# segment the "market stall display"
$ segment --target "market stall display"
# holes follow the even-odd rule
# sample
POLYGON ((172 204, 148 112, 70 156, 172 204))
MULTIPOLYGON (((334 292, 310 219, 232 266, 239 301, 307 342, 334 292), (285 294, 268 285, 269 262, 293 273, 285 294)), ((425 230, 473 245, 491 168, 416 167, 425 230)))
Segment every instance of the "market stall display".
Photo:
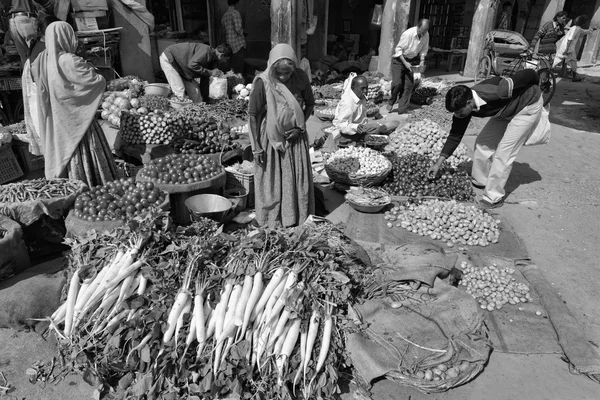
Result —
POLYGON ((224 99, 210 104, 205 103, 195 104, 188 106, 177 111, 176 115, 183 117, 192 125, 198 125, 210 120, 215 120, 218 122, 225 122, 233 120, 248 120, 247 112, 248 104, 246 100, 240 99, 224 99))
POLYGON ((241 234, 232 241, 215 233, 209 222, 197 222, 186 228, 175 229, 164 223, 164 214, 157 214, 114 231, 71 242, 70 278, 63 303, 52 316, 51 326, 60 340, 60 352, 69 362, 63 373, 68 374, 71 366, 110 387, 118 386, 129 395, 163 398, 174 389, 183 397, 205 397, 217 392, 222 396, 254 393, 262 398, 279 399, 289 398, 292 392, 307 398, 331 398, 338 390, 339 371, 349 367, 341 328, 347 324, 346 308, 357 296, 368 267, 356 258, 351 242, 328 223, 309 223, 294 229, 275 231, 257 230, 248 235, 241 234), (84 349, 86 357, 77 357, 84 349))
POLYGON ((233 91, 237 99, 248 100, 253 86, 254 85, 250 84, 245 85, 240 83, 234 87, 233 91))
POLYGON ((130 111, 142 114, 148 113, 147 108, 141 106, 141 102, 138 98, 142 92, 142 84, 135 79, 133 80, 119 80, 119 82, 112 81, 108 84, 112 89, 104 99, 101 105, 102 109, 101 118, 107 121, 115 127, 119 127, 121 122, 121 116, 124 111, 130 111))
MULTIPOLYGON (((414 153, 426 155, 433 160, 437 159, 446 141, 449 134, 436 123, 430 120, 426 119, 421 121, 412 122, 398 128, 394 133, 389 136, 389 145, 385 147, 386 152, 399 156, 408 155, 414 153)), ((472 160, 467 155, 469 150, 462 142, 445 162, 454 169, 472 160)))
POLYGON ((56 178, 51 180, 43 179, 27 180, 15 183, 7 184, 0 186, 0 214, 4 215, 26 226, 28 226, 40 219, 43 215, 47 215, 54 219, 63 218, 74 203, 77 196, 87 190, 87 185, 80 181, 56 178))
POLYGON ((492 243, 497 243, 500 235, 499 220, 474 205, 459 203, 455 201, 434 200, 424 200, 396 206, 390 211, 385 214, 388 228, 400 227, 422 236, 427 236, 433 240, 442 240, 449 247, 459 244, 471 246, 487 246, 492 243))
POLYGON ((429 156, 413 153, 407 155, 399 157, 392 157, 391 160, 393 167, 392 173, 388 177, 383 186, 384 190, 392 195, 401 196, 407 196, 413 198, 425 196, 433 196, 461 201, 469 201, 474 199, 475 194, 472 185, 470 176, 468 172, 464 170, 456 170, 444 165, 440 171, 439 179, 431 180, 427 174, 428 169, 432 162, 429 156))
POLYGON ((226 149, 235 149, 242 146, 236 141, 238 138, 238 134, 230 128, 229 124, 222 122, 217 122, 213 119, 208 119, 207 121, 196 125, 192 128, 192 140, 177 140, 174 144, 175 151, 184 154, 205 154, 218 153, 226 149))
POLYGON ((345 197, 346 201, 355 209, 360 212, 375 213, 380 211, 391 203, 391 197, 383 191, 372 188, 358 188, 352 187, 347 193, 345 197))
POLYGON ((444 129, 450 129, 452 122, 452 118, 453 114, 447 111, 445 107, 445 96, 436 96, 430 104, 428 104, 413 111, 411 120, 420 121, 428 119, 440 125, 444 129))
POLYGON ((478 267, 469 261, 463 261, 460 266, 463 275, 459 284, 466 287, 466 291, 478 300, 481 308, 489 311, 500 310, 506 304, 514 305, 531 301, 530 288, 526 283, 516 281, 513 275, 515 272, 514 268, 503 268, 494 263, 488 266, 478 267))
POLYGON ((164 112, 159 111, 146 114, 142 114, 130 112, 124 112, 121 114, 120 131, 120 135, 125 142, 132 144, 157 144, 170 145, 175 140, 179 138, 190 138, 194 133, 191 126, 185 120, 174 113, 164 112))
POLYGON ((209 158, 205 157, 190 155, 171 155, 160 159, 154 160, 149 163, 140 171, 139 176, 143 180, 159 184, 178 185, 192 184, 212 179, 221 173, 222 168, 209 158))
POLYGON ((339 149, 330 156, 325 165, 327 173, 331 180, 337 183, 347 184, 353 186, 372 186, 377 185, 384 181, 392 169, 392 165, 390 161, 380 153, 369 148, 356 147, 352 146, 347 148, 339 149))
POLYGON ((336 84, 332 85, 328 84, 325 84, 321 86, 312 86, 312 89, 315 99, 334 99, 339 101, 342 95, 342 84, 336 84))

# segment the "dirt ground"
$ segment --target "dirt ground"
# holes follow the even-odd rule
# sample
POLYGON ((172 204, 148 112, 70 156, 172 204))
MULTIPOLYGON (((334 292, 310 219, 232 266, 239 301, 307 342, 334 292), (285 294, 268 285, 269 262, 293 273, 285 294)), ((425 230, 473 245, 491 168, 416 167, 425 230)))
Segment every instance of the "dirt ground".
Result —
MULTIPOLYGON (((600 306, 600 282, 597 278, 597 268, 600 257, 600 174, 597 169, 600 164, 600 84, 559 82, 557 92, 551 104, 551 120, 554 124, 552 140, 548 145, 526 148, 519 155, 508 184, 507 204, 498 211, 507 218, 525 242, 533 260, 560 294, 571 312, 575 315, 590 342, 600 351, 600 315, 597 311, 600 306)), ((585 377, 570 374, 567 364, 556 354, 519 355, 495 353, 483 373, 469 384, 439 395, 424 395, 389 382, 379 382, 374 387, 372 393, 375 400, 400 399, 446 399, 551 400, 558 399, 591 400, 600 398, 600 386, 585 377)), ((15 390, 4 396, 0 393, 0 399, 23 400, 78 400, 91 398, 92 390, 77 376, 70 377, 58 385, 30 384, 24 371, 37 361, 48 361, 54 353, 52 343, 43 340, 38 334, 0 330, 0 371, 15 390)), ((469 146, 474 142, 474 136, 464 139, 469 146)), ((345 394, 343 399, 350 399, 352 394, 345 394)), ((317 127, 315 122, 311 121, 310 127, 317 127)), ((5 383, 0 376, 0 387, 5 383)))

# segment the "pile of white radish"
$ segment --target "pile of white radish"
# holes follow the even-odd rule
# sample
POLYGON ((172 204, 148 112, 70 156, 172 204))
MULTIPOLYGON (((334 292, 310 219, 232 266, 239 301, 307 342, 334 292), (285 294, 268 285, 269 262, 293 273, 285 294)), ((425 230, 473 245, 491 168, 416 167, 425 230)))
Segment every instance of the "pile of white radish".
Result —
POLYGON ((274 369, 277 373, 278 382, 283 385, 288 372, 288 361, 298 346, 301 356, 301 367, 297 371, 293 382, 295 387, 303 376, 305 393, 310 393, 310 387, 327 359, 333 326, 332 308, 326 309, 323 316, 316 309, 307 323, 303 324, 297 311, 301 310, 305 286, 304 282, 298 280, 299 266, 288 268, 278 267, 268 281, 263 280, 262 272, 269 263, 268 255, 261 255, 255 261, 257 273, 253 276, 246 275, 242 282, 227 281, 220 293, 220 299, 213 310, 206 298, 206 285, 198 281, 193 296, 189 289, 189 282, 187 278, 178 294, 168 317, 168 327, 163 337, 163 343, 167 345, 173 338, 177 342, 184 315, 191 312, 191 323, 186 339, 186 353, 195 342, 198 360, 209 341, 213 344, 213 371, 216 376, 226 358, 231 347, 240 340, 244 339, 251 343, 250 350, 246 355, 252 369, 265 370, 268 363, 275 362, 274 369), (307 386, 306 373, 312 359, 315 372, 312 379, 307 386), (323 336, 316 338, 321 322, 323 326, 323 336), (315 345, 317 340, 322 341, 317 353, 315 345))
MULTIPOLYGON (((437 159, 443 147, 448 136, 448 132, 444 131, 438 124, 427 119, 420 121, 409 123, 397 129, 389 138, 389 143, 384 150, 392 152, 398 156, 403 156, 411 153, 415 153, 428 156, 432 159, 437 159)), ((446 160, 446 163, 455 168, 464 163, 470 161, 467 147, 463 144, 459 144, 451 157, 446 160)))
POLYGON ((460 284, 466 287, 466 291, 479 301, 481 308, 488 311, 499 310, 507 303, 513 305, 531 301, 530 290, 526 283, 517 282, 513 275, 515 271, 513 268, 500 268, 494 263, 490 266, 478 268, 469 262, 463 261, 460 268, 463 272, 463 276, 460 284))
POLYGON ((388 159, 378 152, 369 148, 352 146, 338 150, 327 160, 327 164, 334 168, 335 170, 346 173, 352 173, 358 175, 374 175, 379 174, 392 166, 388 159))
POLYGON ((420 371, 418 371, 413 375, 418 379, 422 379, 424 380, 437 382, 455 378, 461 374, 469 369, 470 365, 469 361, 463 361, 463 362, 455 366, 448 367, 447 365, 441 364, 432 369, 428 369, 420 371))
POLYGON ((459 203, 455 201, 426 200, 418 204, 399 205, 387 212, 384 217, 389 228, 395 227, 402 227, 410 232, 429 237, 434 240, 443 240, 449 248, 457 244, 475 246, 486 246, 492 243, 498 243, 500 232, 499 227, 500 221, 495 219, 489 214, 484 212, 476 206, 459 203))
POLYGON ((87 327, 92 335, 114 326, 118 326, 121 322, 130 320, 135 316, 136 310, 126 309, 123 301, 134 294, 143 295, 146 289, 147 281, 141 273, 140 269, 144 263, 145 259, 137 259, 141 244, 140 240, 126 249, 121 249, 116 252, 111 262, 106 264, 96 276, 88 278, 80 282, 80 271, 76 270, 72 276, 69 284, 67 299, 51 316, 51 327, 55 329, 58 335, 64 339, 71 339, 84 319, 89 324, 95 324, 87 327), (57 326, 64 323, 64 328, 60 331, 57 326))

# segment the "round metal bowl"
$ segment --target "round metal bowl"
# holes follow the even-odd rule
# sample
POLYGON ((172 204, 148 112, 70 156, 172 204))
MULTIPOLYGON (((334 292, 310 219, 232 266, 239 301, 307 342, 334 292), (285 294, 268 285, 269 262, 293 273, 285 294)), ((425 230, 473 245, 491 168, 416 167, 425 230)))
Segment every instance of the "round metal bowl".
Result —
POLYGON ((155 95, 159 96, 166 97, 169 95, 170 91, 170 87, 168 84, 156 83, 152 83, 145 85, 144 89, 146 95, 155 95))
POLYGON ((201 194, 192 196, 185 200, 185 205, 188 209, 193 219, 198 216, 209 218, 221 223, 224 221, 225 217, 232 208, 233 206, 232 202, 224 197, 212 194, 201 194))

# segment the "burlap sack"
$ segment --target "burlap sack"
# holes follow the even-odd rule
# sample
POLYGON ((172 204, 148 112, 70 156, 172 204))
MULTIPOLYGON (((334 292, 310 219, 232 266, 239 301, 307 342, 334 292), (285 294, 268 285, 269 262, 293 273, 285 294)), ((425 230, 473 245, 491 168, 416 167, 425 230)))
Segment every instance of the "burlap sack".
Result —
POLYGON ((16 222, 6 217, 0 216, 0 230, 4 231, 4 236, 0 240, 0 281, 1 281, 11 276, 19 270, 25 269, 30 266, 30 262, 25 244, 22 238, 23 233, 20 225, 16 222))
POLYGON ((0 203, 0 214, 4 215, 16 221, 25 226, 29 226, 38 220, 44 215, 47 215, 54 219, 63 218, 66 213, 73 205, 76 199, 83 191, 87 190, 87 185, 83 182, 77 181, 80 185, 78 190, 74 193, 66 197, 59 198, 43 199, 14 203, 0 203))
POLYGON ((426 393, 443 391, 469 381, 482 370, 489 357, 491 346, 487 336, 487 330, 483 322, 484 316, 476 301, 468 294, 437 279, 433 289, 423 288, 413 292, 407 290, 405 296, 395 296, 391 298, 371 300, 356 306, 360 319, 369 326, 364 332, 349 334, 347 341, 347 347, 352 359, 353 364, 360 376, 368 383, 379 377, 386 377, 414 387, 426 393), (465 361, 469 362, 468 368, 456 377, 437 381, 432 381, 416 378, 417 371, 432 370, 440 364, 445 364, 448 368, 461 365, 465 361), (399 308, 392 308, 392 303, 400 301, 403 305, 399 308))
POLYGON ((33 328, 44 323, 33 319, 42 319, 51 315, 59 306, 63 287, 66 283, 66 274, 57 271, 64 265, 64 258, 50 265, 41 264, 0 283, 0 328, 10 328, 14 329, 33 328), (54 274, 46 274, 50 269, 54 274))

